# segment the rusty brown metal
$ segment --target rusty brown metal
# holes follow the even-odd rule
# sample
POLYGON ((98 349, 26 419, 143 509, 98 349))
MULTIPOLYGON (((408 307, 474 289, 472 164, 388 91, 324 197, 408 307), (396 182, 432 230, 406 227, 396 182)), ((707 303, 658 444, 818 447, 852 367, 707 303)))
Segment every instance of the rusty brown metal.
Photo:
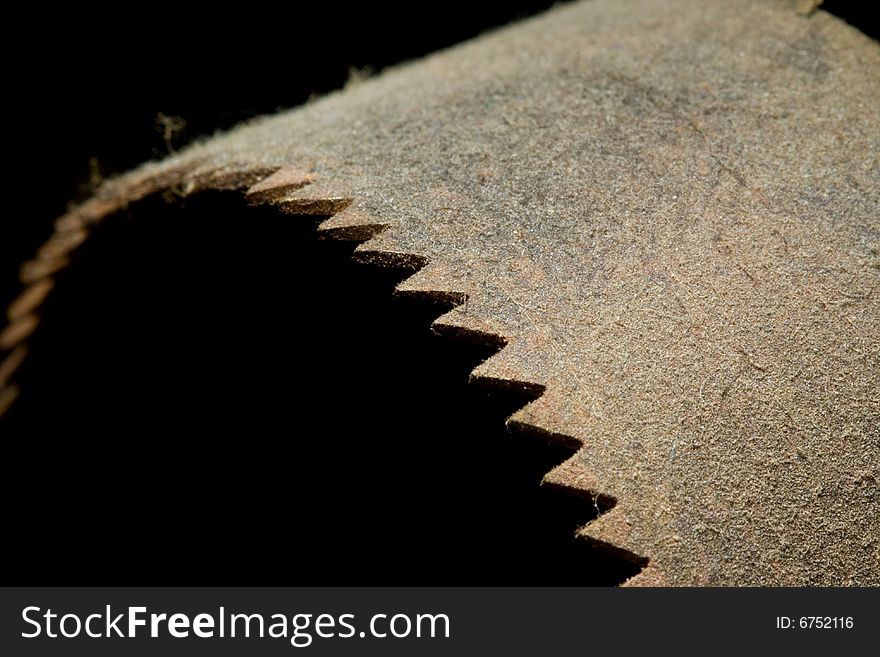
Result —
MULTIPOLYGON (((337 214, 321 226, 330 235, 367 240, 355 257, 419 271, 399 290, 463 302, 436 322, 439 331, 492 340, 505 348, 474 371, 474 379, 544 393, 510 419, 511 424, 580 447, 574 456, 547 475, 547 484, 593 499, 604 513, 579 532, 584 538, 646 566, 632 585, 829 585, 880 584, 880 45, 821 10, 802 17, 789 2, 675 0, 640 2, 596 0, 570 5, 356 85, 292 111, 234 130, 107 184, 98 194, 100 217, 153 191, 252 186, 249 198, 295 213, 337 214)), ((30 283, 48 276, 78 242, 57 235, 24 275, 30 283)), ((29 309, 4 332, 7 350, 23 344, 38 294, 31 289, 16 307, 29 309)), ((84 221, 74 211, 60 226, 74 232, 84 221)))

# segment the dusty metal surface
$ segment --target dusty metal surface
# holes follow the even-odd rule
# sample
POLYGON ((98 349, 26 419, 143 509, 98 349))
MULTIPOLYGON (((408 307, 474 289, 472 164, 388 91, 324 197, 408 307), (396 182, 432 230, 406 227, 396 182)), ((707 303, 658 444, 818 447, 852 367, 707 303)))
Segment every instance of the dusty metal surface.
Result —
POLYGON ((150 192, 254 186, 250 197, 295 214, 334 214, 321 228, 342 238, 367 239, 355 257, 421 270, 400 285, 401 293, 438 295, 466 302, 437 321, 438 329, 475 337, 501 336, 508 345, 472 374, 485 381, 546 391, 509 421, 581 446, 575 456, 546 475, 546 481, 614 507, 580 531, 585 537, 648 565, 630 584, 880 584, 880 87, 880 46, 823 11, 800 17, 788 2, 675 0, 651 2, 596 0, 566 7, 369 80, 290 112, 255 122, 105 185, 95 199, 59 220, 57 234, 22 274, 29 287, 14 307, 0 345, 11 354, 0 369, 0 410, 15 397, 14 375, 52 272, 61 267, 94 221, 150 192))

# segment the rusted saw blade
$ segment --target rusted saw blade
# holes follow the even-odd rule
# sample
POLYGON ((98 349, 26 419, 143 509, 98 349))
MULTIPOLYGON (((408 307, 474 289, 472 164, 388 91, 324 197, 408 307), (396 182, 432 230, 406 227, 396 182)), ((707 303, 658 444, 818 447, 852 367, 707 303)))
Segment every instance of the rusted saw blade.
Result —
POLYGON ((478 380, 543 389, 545 394, 510 418, 517 425, 581 445, 575 456, 546 475, 546 483, 613 501, 613 508, 580 531, 587 539, 649 565, 630 584, 880 584, 880 46, 822 10, 802 17, 790 2, 677 0, 645 1, 596 0, 567 6, 356 85, 290 112, 254 122, 105 185, 93 200, 59 220, 57 234, 22 274, 30 287, 12 310, 0 343, 11 354, 0 369, 6 404, 15 396, 11 382, 50 276, 85 237, 90 224, 144 194, 170 188, 180 192, 251 185, 250 198, 296 214, 334 215, 321 228, 339 236, 365 240, 355 257, 391 264, 426 265, 399 289, 467 302, 437 320, 437 327, 456 333, 501 336, 508 345, 472 374, 478 380))

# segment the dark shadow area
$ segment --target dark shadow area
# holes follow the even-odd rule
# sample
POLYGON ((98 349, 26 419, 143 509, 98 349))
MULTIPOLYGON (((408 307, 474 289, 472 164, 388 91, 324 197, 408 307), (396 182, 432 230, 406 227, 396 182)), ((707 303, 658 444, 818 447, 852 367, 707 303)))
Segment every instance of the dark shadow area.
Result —
POLYGON ((433 335, 428 327, 443 308, 420 300, 392 298, 393 287, 403 274, 351 262, 354 244, 318 239, 313 220, 241 205, 238 194, 196 196, 172 205, 153 198, 102 225, 61 275, 19 380, 24 394, 2 425, 7 507, 3 531, 9 556, 28 580, 314 584, 616 584, 639 569, 598 552, 574 538, 574 529, 594 516, 592 503, 539 487, 543 473, 569 456, 572 450, 505 430, 504 418, 529 400, 467 384, 469 371, 494 350, 433 335))
POLYGON ((824 0, 820 8, 842 19, 874 39, 880 39, 880 16, 876 3, 868 2, 861 0, 824 0))

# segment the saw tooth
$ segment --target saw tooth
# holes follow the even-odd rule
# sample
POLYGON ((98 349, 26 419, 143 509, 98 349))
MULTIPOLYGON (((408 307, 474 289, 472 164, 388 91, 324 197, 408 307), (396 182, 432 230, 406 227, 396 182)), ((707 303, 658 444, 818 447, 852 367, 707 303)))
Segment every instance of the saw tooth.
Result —
POLYGON ((614 498, 602 492, 602 486, 594 473, 588 469, 582 457, 582 452, 578 451, 573 456, 554 468, 544 476, 542 485, 557 489, 567 494, 585 498, 591 502, 599 514, 597 518, 577 530, 577 536, 585 539, 598 549, 641 566, 646 566, 648 559, 640 555, 640 550, 631 539, 631 525, 621 505, 617 504, 614 498))
POLYGON ((312 173, 300 169, 285 167, 278 170, 255 184, 248 189, 245 196, 247 201, 254 204, 273 202, 284 196, 309 184, 313 181, 314 177, 312 173))
POLYGON ((88 231, 81 227, 76 229, 62 232, 56 232, 39 248, 36 258, 42 260, 50 260, 63 257, 67 255, 83 243, 88 238, 88 231))
POLYGON ((320 224, 318 228, 319 236, 323 238, 362 242, 373 238, 388 226, 386 222, 381 222, 372 216, 350 205, 336 213, 331 217, 320 224))
POLYGON ((285 194, 271 202, 287 214, 318 216, 330 216, 346 208, 352 201, 351 197, 341 193, 331 185, 327 185, 317 182, 285 194))
POLYGON ((546 386, 541 382, 536 370, 525 356, 534 356, 526 345, 526 340, 516 340, 510 342, 496 354, 491 357, 478 366, 471 372, 470 379, 473 383, 517 391, 536 396, 543 394, 546 386))
POLYGON ((402 297, 416 297, 457 306, 466 302, 468 296, 460 290, 460 282, 454 278, 446 268, 438 264, 430 264, 398 284, 395 289, 395 295, 402 297))
MULTIPOLYGON (((395 226, 389 224, 386 229, 377 234, 355 248, 355 253, 378 252, 405 253, 399 248, 399 243, 395 238, 395 226)), ((423 261, 423 267, 429 261, 425 256, 415 256, 423 261)))
POLYGON ((11 382, 12 377, 26 357, 28 348, 24 345, 18 345, 0 364, 0 389, 5 388, 11 382))
POLYGON ((63 233, 81 230, 89 225, 97 223, 108 215, 116 213, 123 208, 123 202, 117 198, 106 199, 97 197, 92 197, 80 205, 70 210, 56 220, 54 225, 56 233, 63 233))
POLYGON ((32 334, 38 325, 39 321, 36 315, 30 314, 19 318, 9 324, 0 334, 0 349, 8 350, 18 345, 32 334))
POLYGON ((433 263, 412 276, 399 283, 396 287, 396 292, 427 292, 435 290, 450 289, 458 287, 459 281, 452 276, 447 268, 441 264, 437 263, 433 263))
POLYGON ((480 307, 478 300, 475 302, 467 290, 467 282, 461 275, 460 270, 453 265, 432 262, 422 269, 400 283, 395 290, 395 295, 419 297, 453 306, 450 310, 436 319, 432 324, 432 329, 436 334, 492 346, 499 350, 508 343, 499 330, 481 318, 491 314, 480 307))
POLYGON ((639 564, 647 564, 647 559, 639 555, 639 550, 631 539, 632 527, 623 509, 618 505, 578 530, 578 536, 583 537, 598 548, 620 557, 639 564))
POLYGON ((543 426, 532 421, 529 412, 529 407, 540 403, 544 398, 545 394, 510 416, 506 422, 508 429, 552 443, 577 451, 584 444, 580 439, 562 431, 543 426))
POLYGON ((65 256, 47 260, 45 259, 36 259, 25 262, 21 267, 20 274, 20 278, 21 282, 27 285, 53 274, 70 264, 69 259, 65 256))
POLYGON ((45 299, 54 286, 54 281, 50 278, 44 278, 27 287, 10 306, 7 311, 7 317, 10 322, 30 313, 38 307, 45 299))
POLYGON ((392 230, 384 230, 367 241, 357 246, 352 257, 357 262, 414 273, 429 264, 428 258, 413 253, 400 250, 392 234, 392 230))
POLYGON ((625 581, 621 586, 629 588, 634 587, 667 587, 671 585, 661 570, 653 563, 648 563, 642 570, 642 571, 625 581))
POLYGON ((247 189, 258 181, 277 171, 277 167, 255 167, 239 163, 214 171, 208 182, 208 188, 215 190, 223 190, 230 191, 247 189))
POLYGON ((560 410, 571 404, 571 397, 554 388, 550 387, 538 398, 518 410, 507 419, 507 425, 509 429, 531 435, 541 439, 568 447, 573 450, 580 449, 583 445, 583 438, 571 434, 569 427, 559 421, 560 410))
POLYGON ((477 317, 474 313, 468 312, 466 302, 442 315, 432 323, 432 330, 437 334, 457 339, 462 339, 495 347, 500 350, 507 345, 507 340, 491 326, 477 317))
POLYGON ((54 223, 55 231, 60 232, 65 232, 79 230, 85 227, 86 224, 89 223, 87 217, 77 210, 72 210, 58 218, 54 223))
POLYGON ((240 163, 232 163, 221 166, 209 166, 197 169, 187 175, 180 191, 185 196, 204 190, 239 190, 248 187, 277 170, 277 167, 255 167, 240 163))
POLYGON ((548 472, 543 478, 542 485, 563 489, 568 493, 595 499, 599 496, 599 483, 594 474, 587 470, 579 456, 577 453, 548 472))

